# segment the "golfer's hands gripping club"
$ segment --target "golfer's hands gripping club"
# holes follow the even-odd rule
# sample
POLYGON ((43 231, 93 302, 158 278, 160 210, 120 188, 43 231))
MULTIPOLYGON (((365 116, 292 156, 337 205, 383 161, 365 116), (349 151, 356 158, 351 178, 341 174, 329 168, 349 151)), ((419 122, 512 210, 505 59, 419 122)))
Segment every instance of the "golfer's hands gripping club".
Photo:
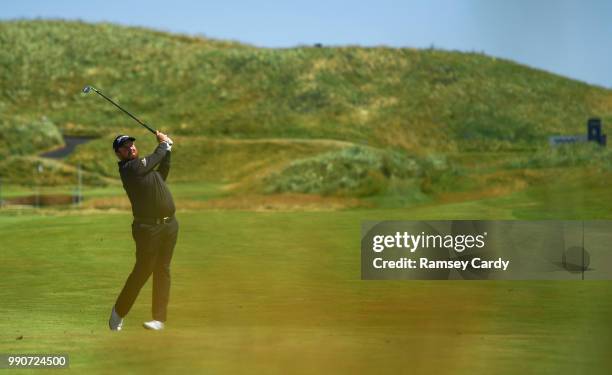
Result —
POLYGON ((169 137, 165 134, 159 131, 156 131, 155 135, 159 143, 163 142, 167 142, 169 141, 169 137))
POLYGON ((167 146, 171 146, 173 145, 173 141, 165 134, 161 132, 157 131, 156 131, 155 135, 159 143, 165 142, 169 145, 167 146))

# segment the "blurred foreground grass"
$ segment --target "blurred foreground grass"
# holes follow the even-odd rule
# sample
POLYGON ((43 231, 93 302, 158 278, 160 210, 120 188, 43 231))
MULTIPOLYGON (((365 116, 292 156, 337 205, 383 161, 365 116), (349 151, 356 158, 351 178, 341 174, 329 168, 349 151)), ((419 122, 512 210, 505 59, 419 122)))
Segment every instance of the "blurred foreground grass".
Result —
POLYGON ((146 285, 120 333, 108 332, 106 319, 113 302, 131 268, 134 250, 129 230, 130 217, 127 213, 0 216, 0 236, 12 239, 3 246, 1 267, 3 286, 0 290, 0 352, 21 353, 68 352, 72 371, 92 373, 262 372, 269 373, 402 373, 448 372, 458 374, 515 374, 519 372, 549 374, 608 373, 610 366, 609 348, 612 341, 612 302, 609 298, 611 282, 496 282, 360 281, 359 246, 361 220, 393 219, 506 218, 516 202, 480 202, 451 205, 425 206, 408 210, 351 210, 336 212, 264 212, 226 211, 184 212, 177 215, 181 228, 173 265, 173 283, 168 330, 159 333, 144 331, 139 324, 150 316, 150 285, 146 285))

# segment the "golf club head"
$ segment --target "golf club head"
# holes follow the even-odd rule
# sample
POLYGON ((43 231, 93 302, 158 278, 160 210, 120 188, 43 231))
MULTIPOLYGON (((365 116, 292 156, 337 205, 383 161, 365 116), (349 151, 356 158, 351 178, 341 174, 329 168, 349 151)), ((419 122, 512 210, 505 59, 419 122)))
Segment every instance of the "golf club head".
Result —
POLYGON ((84 87, 82 91, 82 92, 86 94, 90 92, 92 89, 92 87, 88 85, 84 87))

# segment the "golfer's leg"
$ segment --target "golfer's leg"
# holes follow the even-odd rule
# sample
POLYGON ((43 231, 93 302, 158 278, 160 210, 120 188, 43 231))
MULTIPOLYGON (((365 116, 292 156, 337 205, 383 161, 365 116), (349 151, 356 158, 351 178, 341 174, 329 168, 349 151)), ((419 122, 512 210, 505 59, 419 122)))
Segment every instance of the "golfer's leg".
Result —
POLYGON ((153 273, 153 285, 152 308, 153 319, 160 321, 165 322, 167 318, 167 307, 169 299, 169 294, 171 281, 170 270, 170 265, 177 239, 178 231, 178 223, 175 219, 172 223, 167 224, 156 261, 153 273))
POLYGON ((155 247, 156 243, 155 239, 151 233, 143 230, 134 230, 133 235, 136 245, 136 262, 133 269, 116 301, 115 308, 116 312, 123 318, 127 315, 136 299, 141 289, 148 279, 153 271, 155 264, 157 252, 155 247))

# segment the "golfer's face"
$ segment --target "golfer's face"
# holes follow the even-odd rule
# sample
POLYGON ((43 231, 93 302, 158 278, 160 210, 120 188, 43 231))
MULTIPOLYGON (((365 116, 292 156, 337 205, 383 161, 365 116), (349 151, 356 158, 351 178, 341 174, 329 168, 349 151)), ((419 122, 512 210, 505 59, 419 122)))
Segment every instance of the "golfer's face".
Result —
POLYGON ((127 141, 129 142, 125 142, 122 146, 118 148, 117 152, 121 160, 130 160, 134 159, 138 157, 138 151, 133 141, 127 141))

